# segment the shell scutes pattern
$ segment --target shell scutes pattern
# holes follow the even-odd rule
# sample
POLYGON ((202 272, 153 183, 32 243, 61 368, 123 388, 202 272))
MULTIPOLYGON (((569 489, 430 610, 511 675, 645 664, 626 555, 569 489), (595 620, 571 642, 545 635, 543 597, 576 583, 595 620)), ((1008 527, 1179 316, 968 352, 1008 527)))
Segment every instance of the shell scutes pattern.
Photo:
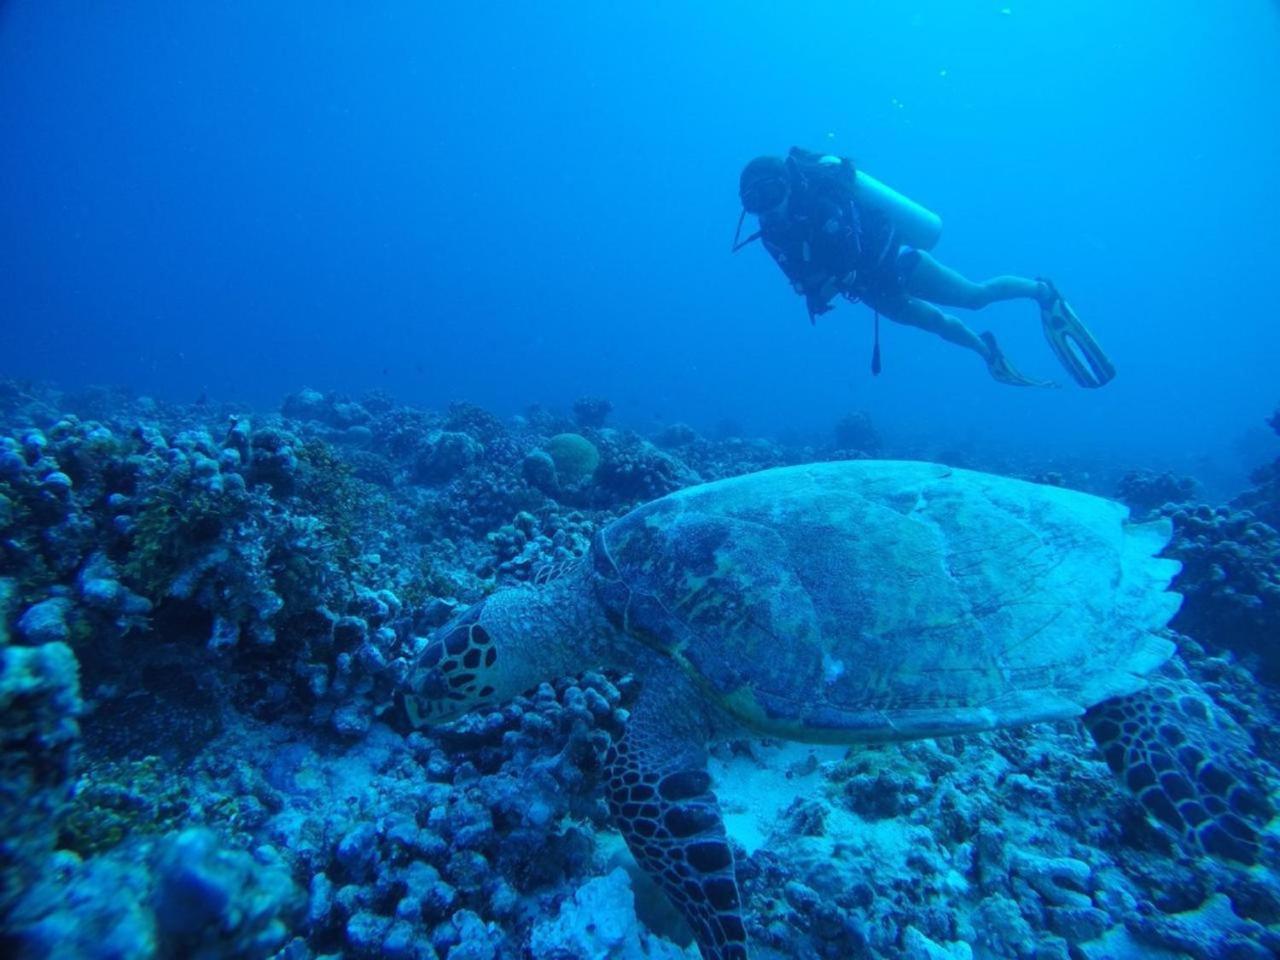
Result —
POLYGON ((781 468, 680 491, 618 519, 599 534, 593 551, 599 597, 616 625, 675 658, 709 695, 754 727, 799 739, 854 741, 927 736, 1073 716, 1102 699, 1141 688, 1144 675, 1169 657, 1174 647, 1157 633, 1177 609, 1178 596, 1166 590, 1178 564, 1153 557, 1169 538, 1165 526, 1129 524, 1123 506, 1083 493, 925 463, 859 461, 781 468))
POLYGON ((788 547, 773 528, 750 520, 685 509, 681 503, 668 497, 635 511, 599 533, 596 549, 599 596, 614 624, 677 659, 715 699, 728 700, 759 683, 765 663, 774 683, 785 677, 798 702, 821 679, 822 661, 817 618, 805 587, 781 556, 788 547))

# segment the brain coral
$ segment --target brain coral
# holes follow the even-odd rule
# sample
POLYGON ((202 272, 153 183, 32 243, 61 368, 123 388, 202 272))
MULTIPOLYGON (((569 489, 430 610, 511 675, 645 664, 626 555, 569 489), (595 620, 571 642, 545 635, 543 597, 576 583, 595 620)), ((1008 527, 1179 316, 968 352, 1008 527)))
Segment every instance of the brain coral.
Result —
POLYGON ((592 476, 598 466, 600 458, 597 448, 590 440, 576 433, 561 433, 550 438, 547 444, 547 450, 555 465, 558 478, 562 484, 574 485, 592 476))

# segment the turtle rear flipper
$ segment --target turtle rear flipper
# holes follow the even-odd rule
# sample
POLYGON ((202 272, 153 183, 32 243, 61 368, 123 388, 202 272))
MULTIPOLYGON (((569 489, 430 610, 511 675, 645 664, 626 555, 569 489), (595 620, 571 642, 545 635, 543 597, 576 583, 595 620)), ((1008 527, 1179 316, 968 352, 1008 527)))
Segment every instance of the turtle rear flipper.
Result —
POLYGON ((1262 833, 1274 812, 1258 777, 1249 768, 1247 736, 1188 678, 1160 677, 1141 692, 1100 703, 1085 714, 1085 723, 1109 765, 1153 817, 1175 832, 1192 850, 1245 864, 1255 864, 1262 854, 1262 833))
POLYGON ((748 953, 732 851, 727 840, 723 819, 705 768, 705 732, 699 731, 689 709, 697 696, 685 677, 670 667, 650 677, 621 738, 608 749, 605 768, 609 806, 617 826, 640 866, 654 879, 687 920, 705 960, 746 960, 748 953))

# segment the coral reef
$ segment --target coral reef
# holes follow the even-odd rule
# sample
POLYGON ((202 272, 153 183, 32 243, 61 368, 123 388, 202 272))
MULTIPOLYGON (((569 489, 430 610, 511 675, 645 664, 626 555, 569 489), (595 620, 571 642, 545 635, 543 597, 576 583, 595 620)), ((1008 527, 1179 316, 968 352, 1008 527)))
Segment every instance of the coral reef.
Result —
MULTIPOLYGON (((1255 486, 1235 499, 1232 505, 1238 508, 1251 510, 1264 522, 1275 528, 1280 528, 1280 455, 1269 463, 1259 467, 1251 474, 1251 480, 1255 486)), ((1280 437, 1280 407, 1266 421, 1273 431, 1280 437)))
POLYGON ((1127 471, 1121 479, 1116 492, 1116 498, 1128 505, 1141 515, 1158 510, 1166 504, 1182 504, 1192 501, 1198 492, 1199 484, 1193 478, 1176 475, 1167 471, 1158 473, 1144 470, 1127 471))
POLYGON ((1212 507, 1203 504, 1188 508, 1164 508, 1175 524, 1175 538, 1167 553, 1183 562, 1183 571, 1177 582, 1187 598, 1174 626, 1215 650, 1231 650, 1254 665, 1261 676, 1269 681, 1280 680, 1280 650, 1275 639, 1280 633, 1280 534, 1249 511, 1238 511, 1226 506, 1212 507))
POLYGON ((844 415, 835 425, 834 434, 835 445, 838 450, 854 452, 863 456, 877 456, 882 448, 882 440, 869 415, 864 410, 844 415))
MULTIPOLYGON (((58 831, 70 808, 74 784, 76 753, 79 742, 78 718, 82 710, 76 660, 63 638, 43 636, 28 645, 10 645, 6 625, 0 625, 0 780, 0 919, 7 915, 21 895, 42 873, 56 845, 58 831)), ((0 614, 6 614, 13 584, 0 579, 0 614)))
POLYGON ((17 956, 44 957, 140 958, 187 957, 209 960, 224 957, 267 958, 278 953, 301 914, 303 900, 277 850, 260 844, 252 853, 223 846, 211 830, 193 827, 147 842, 121 845, 108 854, 84 861, 65 851, 54 856, 10 920, 17 933, 11 944, 17 956))
POLYGON ((595 396, 585 396, 574 401, 573 406, 574 417, 578 425, 585 428, 599 428, 603 427, 608 416, 613 410, 613 403, 606 398, 595 396))
POLYGON ((615 508, 630 507, 700 481, 700 477, 682 462, 648 441, 629 433, 607 430, 600 433, 598 438, 601 460, 594 473, 595 504, 615 508))
POLYGON ((432 432, 426 439, 414 463, 414 480, 426 483, 439 483, 457 477, 481 458, 485 448, 475 439, 465 432, 436 430, 432 432))
MULTIPOLYGON (((636 504, 690 484, 784 464, 874 454, 906 457, 861 413, 841 419, 828 443, 745 438, 736 426, 708 436, 677 422, 648 436, 608 425, 609 401, 584 397, 567 417, 535 408, 508 420, 466 403, 423 412, 376 393, 354 398, 303 389, 270 413, 214 405, 178 407, 103 389, 70 396, 33 384, 0 383, 0 953, 17 957, 381 957, 448 960, 689 957, 688 934, 618 846, 599 787, 601 757, 638 689, 630 676, 569 676, 429 734, 407 729, 394 701, 397 685, 435 628, 506 582, 541 582, 584 555, 596 530, 636 504)), ((1061 725, 858 750, 737 742, 717 745, 713 766, 742 878, 750 937, 760 956, 926 958, 1266 957, 1280 954, 1280 898, 1273 836, 1263 866, 1247 871, 1190 856, 1122 790, 1078 725, 1061 725)), ((1186 669, 1271 763, 1280 762, 1280 647, 1280 468, 1274 463, 1231 505, 1199 504, 1193 480, 1130 470, 1118 490, 1136 511, 1170 516, 1186 602, 1177 622, 1186 669)), ((992 465, 1070 485, 1107 485, 1074 463, 992 465)))

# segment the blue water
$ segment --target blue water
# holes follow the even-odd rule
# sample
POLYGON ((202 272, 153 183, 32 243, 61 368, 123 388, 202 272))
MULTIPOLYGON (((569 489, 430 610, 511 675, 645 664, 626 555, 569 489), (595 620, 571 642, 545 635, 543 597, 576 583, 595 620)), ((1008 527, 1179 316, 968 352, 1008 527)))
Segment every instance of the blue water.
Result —
MULTIPOLYGON (((1259 462, 1261 419, 1275 404, 1280 337, 1272 294, 1280 201, 1280 28, 1274 3, 933 1, 887 4, 590 3, 446 5, 406 3, 91 4, 14 0, 0 7, 0 306, 4 339, 0 375, 116 385, 183 401, 206 395, 270 406, 301 385, 356 394, 374 387, 423 406, 462 397, 506 413, 536 402, 562 408, 584 392, 610 396, 620 421, 642 427, 670 420, 826 436, 841 413, 864 408, 889 435, 935 445, 985 444, 1049 458, 1123 455, 1128 464, 1178 465, 1212 481, 1259 462), (801 303, 758 246, 730 257, 738 170, 749 157, 795 144, 841 153, 940 213, 946 225, 938 256, 976 278, 1006 272, 1051 275, 1109 350, 1121 373, 1105 390, 1015 391, 992 382, 977 359, 915 330, 886 328, 883 376, 870 377, 871 313, 846 304, 810 328, 801 303)), ((1010 356, 1030 374, 1061 377, 1026 303, 991 307, 971 323, 997 330, 1010 356)))

